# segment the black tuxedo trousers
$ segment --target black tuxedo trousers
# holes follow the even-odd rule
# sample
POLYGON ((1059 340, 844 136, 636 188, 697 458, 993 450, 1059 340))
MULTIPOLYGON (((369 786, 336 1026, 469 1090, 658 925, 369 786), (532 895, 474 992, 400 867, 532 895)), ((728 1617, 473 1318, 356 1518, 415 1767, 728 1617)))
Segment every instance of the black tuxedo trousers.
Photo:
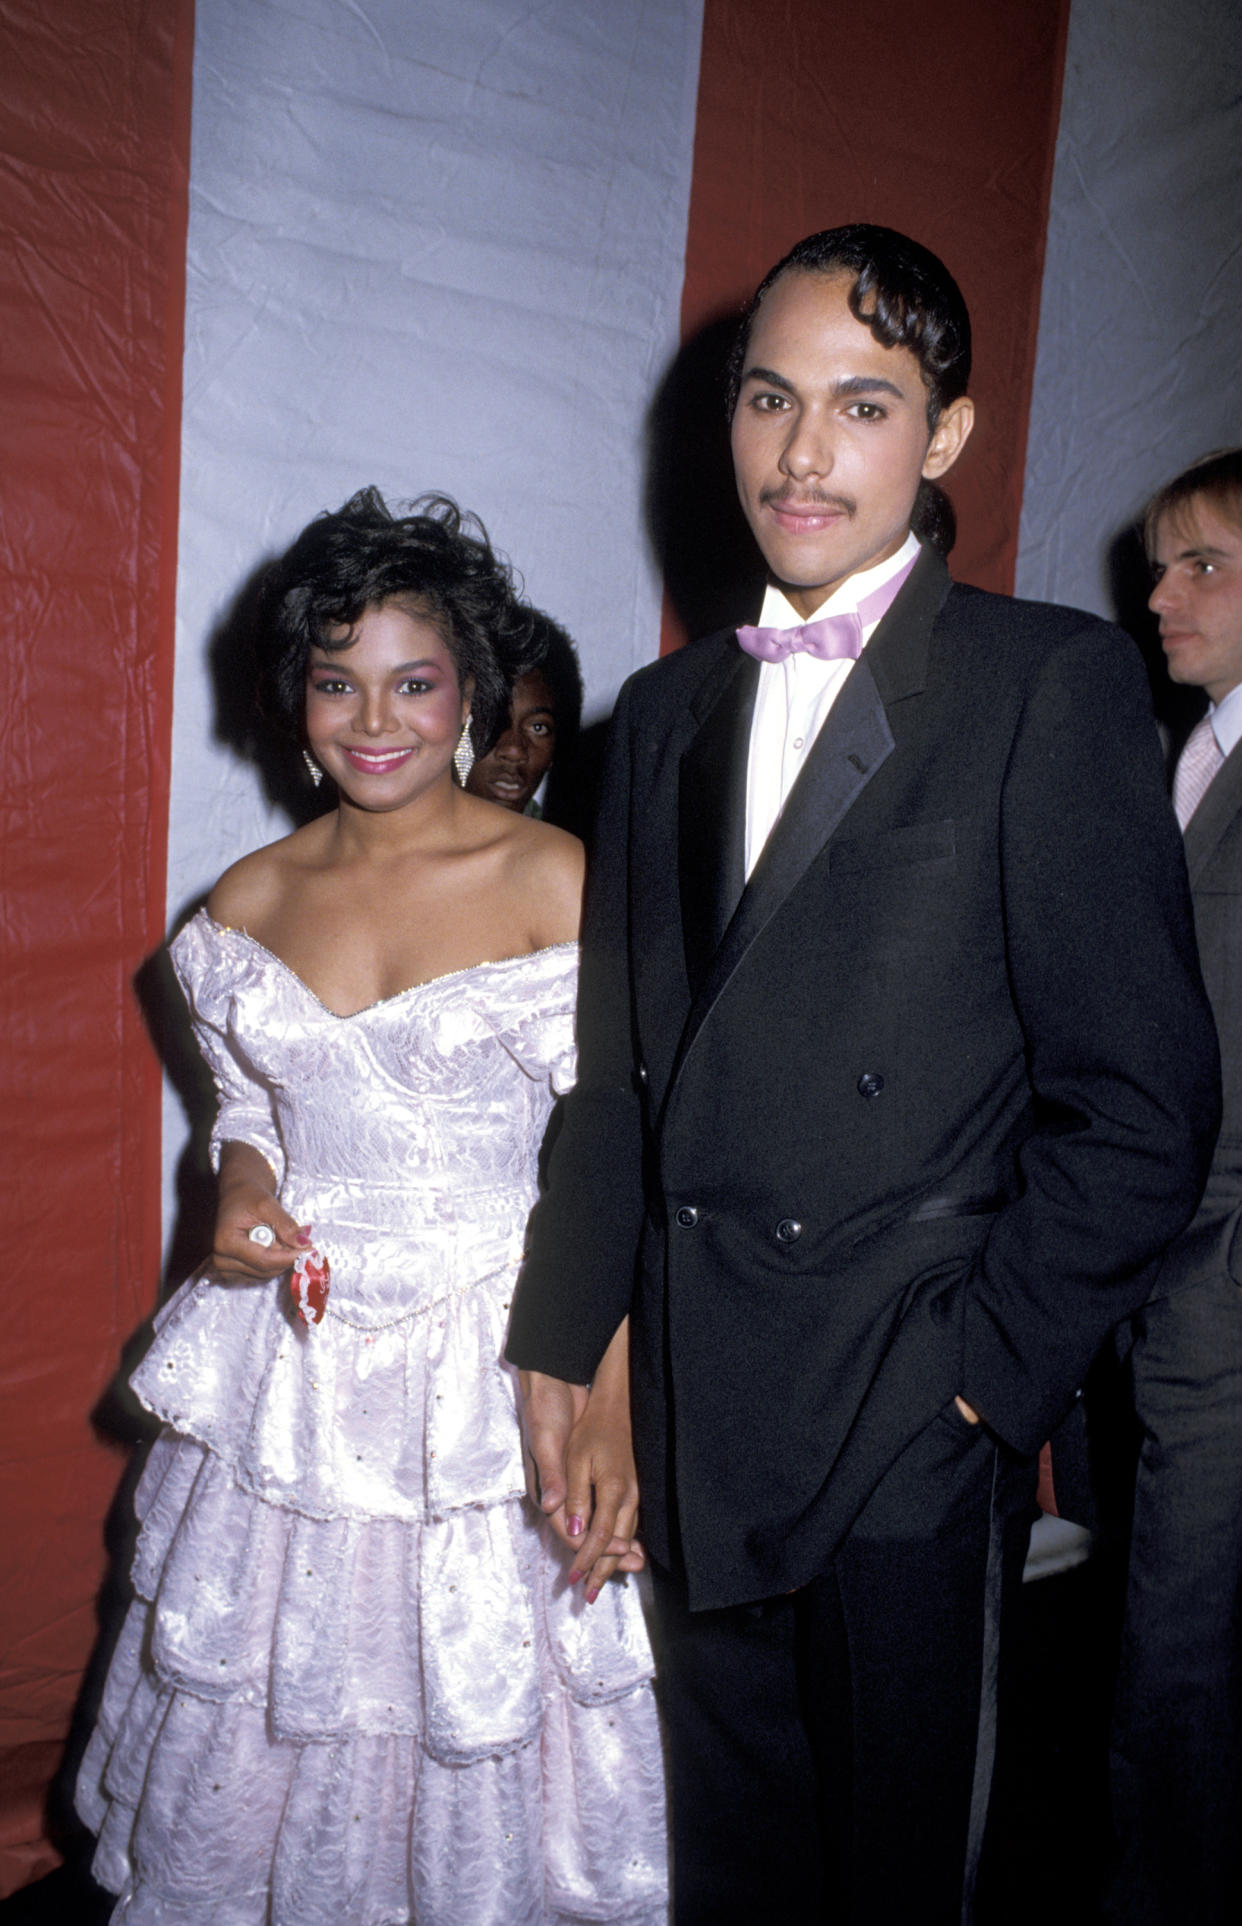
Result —
POLYGON ((1036 1471, 949 1407, 916 1437, 886 1473, 827 1572, 789 1594, 759 1603, 691 1613, 683 1581, 656 1569, 659 1677, 669 1760, 676 1926, 864 1926, 960 1926, 969 1916, 983 1835, 1003 1690, 1001 1635, 1006 1606, 1020 1584, 1036 1471))

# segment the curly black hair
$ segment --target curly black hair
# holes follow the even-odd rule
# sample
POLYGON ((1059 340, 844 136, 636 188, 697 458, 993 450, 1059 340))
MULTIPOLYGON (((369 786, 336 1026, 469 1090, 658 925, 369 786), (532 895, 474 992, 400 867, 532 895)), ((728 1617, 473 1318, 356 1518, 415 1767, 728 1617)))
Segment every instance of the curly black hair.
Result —
POLYGON ((918 360, 927 395, 928 430, 934 430, 942 410, 968 390, 972 353, 969 313, 958 285, 943 263, 927 248, 892 229, 868 223, 854 223, 816 233, 803 239, 766 274, 741 318, 727 370, 727 408, 731 419, 736 407, 750 334, 764 295, 785 273, 796 270, 826 274, 849 273, 855 277, 848 296, 850 310, 882 346, 907 348, 918 360))
POLYGON ((513 680, 531 665, 533 614, 520 600, 510 566, 495 553, 479 518, 463 513, 449 497, 432 493, 409 503, 406 514, 393 514, 374 485, 357 492, 339 510, 318 515, 265 574, 255 641, 261 707, 295 741, 302 736, 308 658, 313 647, 335 652, 350 647, 353 627, 368 608, 392 601, 407 601, 432 619, 456 665, 459 682, 474 678, 469 730, 477 753, 487 752, 507 717, 513 680), (346 625, 351 632, 329 640, 330 631, 346 625))

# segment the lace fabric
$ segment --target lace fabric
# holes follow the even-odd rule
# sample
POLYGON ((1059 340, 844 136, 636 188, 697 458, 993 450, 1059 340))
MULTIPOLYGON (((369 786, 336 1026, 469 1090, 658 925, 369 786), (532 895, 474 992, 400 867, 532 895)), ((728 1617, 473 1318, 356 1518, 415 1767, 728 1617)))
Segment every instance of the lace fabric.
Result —
POLYGON ((282 1201, 330 1256, 333 1283, 324 1322, 308 1329, 293 1317, 283 1280, 250 1287, 196 1274, 167 1305, 133 1386, 165 1424, 139 1484, 134 1593, 78 1784, 78 1810, 99 1835, 95 1876, 121 1897, 112 1919, 133 1926, 556 1926, 583 1919, 655 1926, 666 1918, 662 1764, 640 1587, 613 1581, 590 1609, 565 1582, 566 1565, 525 1500, 513 1377, 500 1358, 540 1143, 554 1093, 573 1081, 574 946, 463 970, 341 1018, 261 945, 199 913, 173 945, 173 959, 221 1096, 215 1142, 242 1137, 265 1153, 282 1179, 282 1201))

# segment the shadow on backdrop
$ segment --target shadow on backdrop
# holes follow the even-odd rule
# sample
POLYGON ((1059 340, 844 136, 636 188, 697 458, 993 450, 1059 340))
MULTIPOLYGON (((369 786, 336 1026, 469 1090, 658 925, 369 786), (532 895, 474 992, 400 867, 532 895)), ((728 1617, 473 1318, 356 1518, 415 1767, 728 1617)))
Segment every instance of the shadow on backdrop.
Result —
MULTIPOLYGON (((758 613, 765 579, 764 566, 740 508, 733 479, 725 401, 725 367, 738 320, 731 311, 712 320, 677 351, 657 390, 647 415, 644 505, 647 534, 666 594, 689 639, 700 637, 758 613)), ((579 836, 590 852, 601 785, 609 718, 603 716, 582 729, 567 756, 559 755, 550 775, 544 805, 545 818, 579 836)), ((651 635, 648 660, 658 656, 660 637, 651 635)))
POLYGON ((542 812, 546 820, 578 837, 590 852, 602 781, 604 752, 608 729, 608 718, 604 717, 580 729, 567 751, 559 751, 548 777, 542 812))
MULTIPOLYGON (((136 972, 135 989, 159 1061, 184 1110, 190 1133, 175 1174, 175 1215, 163 1271, 161 1299, 177 1287, 210 1252, 215 1210, 215 1183, 209 1166, 208 1143, 217 1102, 214 1084, 193 1037, 189 1014, 164 945, 136 972)), ((334 804, 330 784, 317 791, 310 781, 298 746, 263 717, 258 704, 255 641, 269 556, 253 568, 209 636, 206 650, 214 704, 213 739, 257 771, 266 801, 285 816, 289 831, 327 812, 334 804)), ((174 914, 169 929, 170 940, 205 903, 213 877, 174 914)))
MULTIPOLYGON (((316 789, 310 781, 299 746, 286 737, 281 728, 264 717, 257 700, 258 672, 255 643, 262 614, 263 579, 275 556, 269 556, 258 564, 244 583, 208 638, 207 657, 215 707, 213 739, 257 770, 266 800, 289 818, 289 830, 302 826, 333 808, 335 792, 328 783, 316 789)), ((249 852, 238 849, 237 858, 249 852)))
POLYGON ((645 505, 649 538, 671 603, 688 636, 694 638, 758 617, 766 571, 738 501, 730 451, 725 372, 739 317, 735 310, 714 317, 681 347, 659 386, 648 415, 645 505))

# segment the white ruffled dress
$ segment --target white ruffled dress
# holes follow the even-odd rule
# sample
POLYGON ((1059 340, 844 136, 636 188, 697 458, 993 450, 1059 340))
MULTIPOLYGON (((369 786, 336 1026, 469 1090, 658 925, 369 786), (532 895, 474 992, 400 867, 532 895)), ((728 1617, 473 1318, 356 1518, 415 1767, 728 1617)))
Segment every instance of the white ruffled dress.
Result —
POLYGON ((590 1608, 525 1498, 513 1377, 501 1357, 541 1139, 555 1092, 572 1080, 575 945, 459 971, 342 1018, 258 942, 199 913, 173 943, 173 959, 222 1100, 214 1138, 253 1143, 278 1171, 282 1203, 331 1261, 331 1291, 323 1323, 308 1329, 293 1316, 287 1282, 239 1286, 198 1273, 168 1303, 133 1387, 165 1424, 139 1485, 135 1591, 78 1784, 78 1810, 99 1836, 95 1877, 121 1897, 112 1919, 127 1926, 558 1926, 595 1920, 658 1926, 667 1919, 663 1769, 644 1616, 635 1583, 612 1581, 590 1608))

